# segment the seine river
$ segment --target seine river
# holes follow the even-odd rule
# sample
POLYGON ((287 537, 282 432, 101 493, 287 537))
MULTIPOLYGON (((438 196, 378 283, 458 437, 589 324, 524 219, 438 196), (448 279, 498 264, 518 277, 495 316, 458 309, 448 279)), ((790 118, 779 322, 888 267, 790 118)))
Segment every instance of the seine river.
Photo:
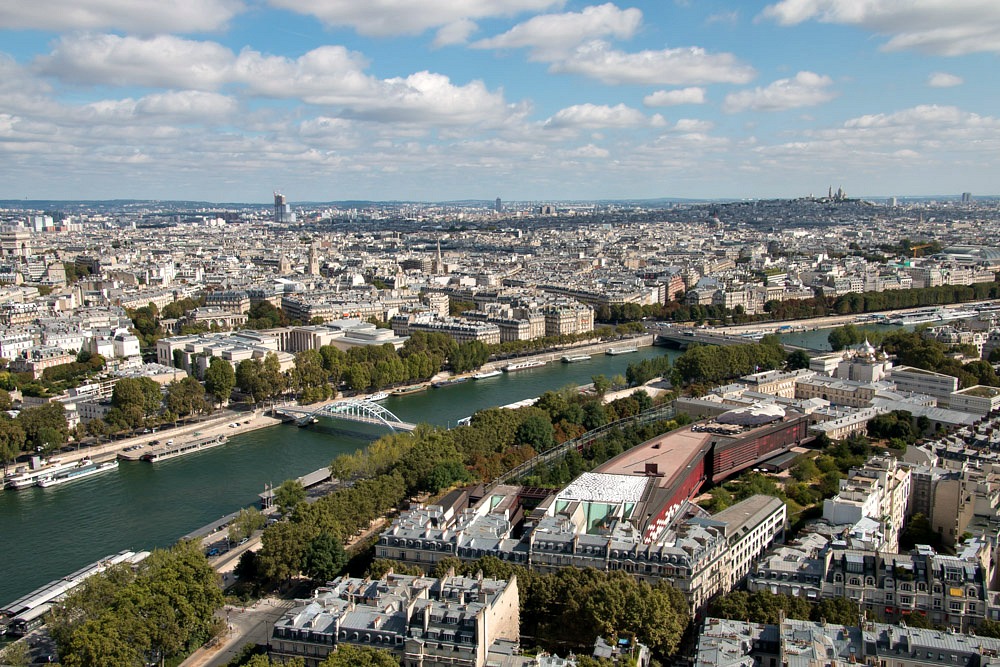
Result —
MULTIPOLYGON (((126 549, 139 550, 168 546, 184 535, 254 502, 267 483, 277 484, 323 467, 339 454, 363 447, 370 438, 327 432, 321 427, 303 429, 281 425, 233 437, 225 446, 156 464, 123 462, 116 471, 59 487, 0 491, 0 554, 3 575, 0 579, 0 604, 4 604, 54 579, 66 575, 106 555, 126 549)), ((382 404, 403 421, 449 426, 483 408, 509 404, 566 386, 590 383, 592 375, 624 373, 629 362, 665 355, 676 357, 679 352, 662 348, 642 348, 636 353, 617 356, 594 355, 590 361, 568 364, 553 362, 543 367, 428 391, 404 397, 391 397, 382 404)), ((828 329, 784 334, 785 342, 815 349, 828 349, 828 329)), ((883 325, 870 328, 885 331, 898 329, 883 325)))
MULTIPOLYGON (((320 468, 339 454, 363 447, 369 439, 324 431, 320 428, 298 428, 285 424, 233 437, 225 446, 156 464, 123 462, 115 471, 58 487, 0 491, 0 604, 5 604, 52 580, 68 574, 107 555, 126 549, 139 550, 170 546, 176 539, 254 502, 266 483, 277 484, 320 468)), ((483 408, 509 404, 566 386, 590 383, 592 375, 624 373, 630 362, 663 355, 676 356, 678 352, 661 348, 642 348, 636 353, 617 356, 594 355, 590 361, 571 364, 551 363, 543 367, 386 400, 383 405, 404 421, 449 426, 483 408)))

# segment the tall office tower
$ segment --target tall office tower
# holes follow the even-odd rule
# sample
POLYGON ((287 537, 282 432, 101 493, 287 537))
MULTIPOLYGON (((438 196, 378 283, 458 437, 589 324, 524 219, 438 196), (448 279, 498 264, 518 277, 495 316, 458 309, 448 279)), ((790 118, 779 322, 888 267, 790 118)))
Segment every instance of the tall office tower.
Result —
POLYGON ((275 192, 274 195, 274 222, 279 223, 288 223, 295 222, 295 215, 287 201, 285 195, 275 192))
POLYGON ((501 213, 502 211, 502 202, 500 197, 497 197, 495 201, 495 205, 494 209, 496 213, 501 213))
POLYGON ((964 203, 971 203, 972 199, 972 193, 970 192, 963 192, 961 196, 961 202, 964 203))

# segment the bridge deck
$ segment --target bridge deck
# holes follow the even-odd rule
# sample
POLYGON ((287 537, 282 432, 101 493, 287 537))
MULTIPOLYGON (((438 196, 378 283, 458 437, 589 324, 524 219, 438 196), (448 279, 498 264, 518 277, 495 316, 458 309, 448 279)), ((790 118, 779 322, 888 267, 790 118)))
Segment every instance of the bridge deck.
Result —
MULTIPOLYGON (((693 331, 686 329, 661 329, 657 330, 655 338, 656 343, 667 342, 675 344, 683 349, 692 344, 719 345, 735 345, 760 342, 750 337, 739 335, 728 334, 720 332, 699 331, 693 331)), ((781 343, 786 351, 801 350, 814 355, 820 353, 819 351, 785 343, 781 343)))
POLYGON ((383 420, 373 416, 343 412, 333 412, 323 409, 337 404, 333 403, 318 409, 310 409, 302 407, 276 407, 273 412, 277 415, 286 417, 290 420, 298 421, 321 416, 335 419, 379 426, 385 426, 398 431, 414 431, 418 425, 396 419, 388 420, 383 420))

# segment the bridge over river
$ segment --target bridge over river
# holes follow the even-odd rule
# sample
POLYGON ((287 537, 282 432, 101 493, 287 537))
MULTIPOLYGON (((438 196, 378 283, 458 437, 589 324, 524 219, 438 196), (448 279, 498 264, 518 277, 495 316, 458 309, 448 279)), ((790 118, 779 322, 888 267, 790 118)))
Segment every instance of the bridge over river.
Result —
MULTIPOLYGON (((759 337, 724 333, 719 331, 696 329, 685 327, 661 327, 656 330, 654 345, 661 345, 683 349, 693 344, 714 345, 735 345, 759 342, 759 337)), ((785 350, 789 352, 799 350, 804 351, 813 356, 820 353, 819 351, 786 343, 782 343, 785 350)))
POLYGON ((403 421, 386 408, 372 401, 360 399, 345 399, 326 404, 316 408, 310 408, 306 406, 289 406, 275 407, 274 411, 275 415, 290 420, 294 420, 299 426, 305 426, 313 422, 320 417, 325 417, 352 422, 386 427, 394 431, 412 431, 416 428, 416 424, 403 421))

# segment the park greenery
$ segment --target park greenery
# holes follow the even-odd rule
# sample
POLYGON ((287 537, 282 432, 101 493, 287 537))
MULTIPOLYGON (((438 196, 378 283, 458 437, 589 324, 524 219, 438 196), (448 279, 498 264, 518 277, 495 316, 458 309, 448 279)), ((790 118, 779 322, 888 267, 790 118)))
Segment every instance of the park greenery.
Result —
POLYGON ((224 630, 224 624, 213 615, 222 605, 223 599, 216 575, 196 543, 181 541, 169 550, 157 550, 137 566, 119 564, 89 578, 52 609, 48 624, 50 633, 57 645, 61 663, 66 667, 114 667, 141 666, 173 659, 188 653, 224 630))
POLYGON ((672 373, 676 384, 715 384, 729 379, 756 372, 782 368, 785 360, 785 353, 779 338, 774 335, 763 336, 759 343, 751 343, 727 346, 707 345, 693 345, 675 360, 672 373))

